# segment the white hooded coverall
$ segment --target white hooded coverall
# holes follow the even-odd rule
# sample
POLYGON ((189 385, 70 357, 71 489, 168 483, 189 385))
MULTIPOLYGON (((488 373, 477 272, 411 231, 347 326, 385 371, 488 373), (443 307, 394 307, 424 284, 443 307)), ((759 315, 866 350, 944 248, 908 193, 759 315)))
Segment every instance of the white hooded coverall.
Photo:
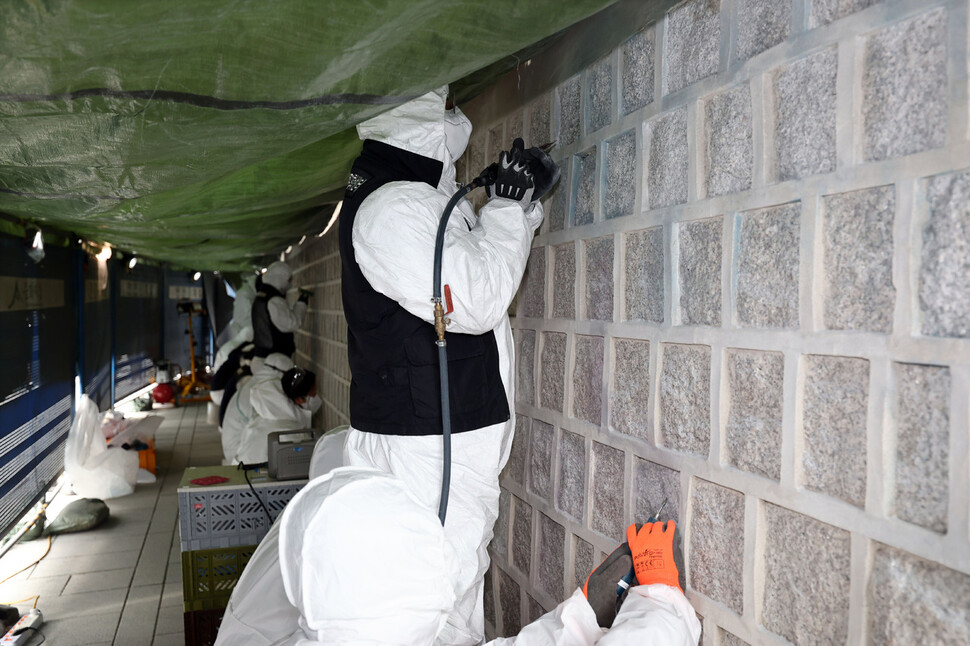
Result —
MULTIPOLYGON (((437 188, 421 182, 396 181, 383 185, 362 202, 353 224, 353 248, 357 263, 371 286, 426 322, 433 322, 432 292, 434 247, 438 224, 448 201, 457 190, 452 154, 459 155, 465 146, 445 141, 446 88, 440 88, 356 126, 361 139, 375 140, 426 157, 443 161, 443 172, 437 188)), ((494 333, 499 355, 499 370, 510 411, 514 411, 514 347, 507 311, 522 278, 536 229, 544 216, 540 203, 525 212, 517 202, 493 198, 476 215, 468 200, 461 201, 449 220, 442 257, 442 284, 450 287, 454 311, 450 314, 448 331, 469 334, 494 333)), ((452 435, 452 473, 445 534, 459 558, 457 601, 443 643, 476 645, 484 635, 482 580, 489 563, 487 549, 498 513, 499 475, 509 455, 514 426, 512 414, 507 422, 452 435)), ((424 436, 398 436, 367 433, 352 428, 347 438, 345 452, 346 464, 373 467, 398 476, 417 499, 429 509, 438 509, 442 470, 442 441, 439 428, 424 436)))
POLYGON ((281 332, 290 333, 295 332, 301 327, 308 308, 307 304, 299 300, 291 305, 287 301, 285 297, 290 287, 292 272, 286 263, 278 261, 271 264, 262 277, 262 281, 280 291, 284 296, 270 298, 267 303, 270 319, 275 327, 281 332))
MULTIPOLYGON (((342 467, 310 482, 291 502, 252 557, 233 592, 215 646, 284 646, 345 645, 438 646, 442 643, 448 615, 454 603, 459 564, 435 514, 413 498, 408 487, 396 478, 372 469, 342 467)), ((488 642, 497 646, 570 646, 644 644, 660 646, 697 646, 701 628, 693 610, 680 590, 663 585, 633 587, 609 632, 599 627, 593 611, 580 590, 515 636, 488 642)))

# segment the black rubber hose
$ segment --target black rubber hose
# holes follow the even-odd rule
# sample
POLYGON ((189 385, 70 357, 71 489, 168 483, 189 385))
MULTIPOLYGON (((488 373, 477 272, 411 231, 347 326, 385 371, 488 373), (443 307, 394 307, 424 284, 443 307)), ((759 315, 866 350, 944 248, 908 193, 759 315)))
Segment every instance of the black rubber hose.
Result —
POLYGON ((446 344, 441 341, 438 345, 439 353, 442 419, 443 465, 441 494, 439 503, 438 518, 444 527, 450 491, 451 467, 451 430, 449 382, 446 344))
MULTIPOLYGON (((451 468, 451 428, 449 382, 447 359, 447 344, 445 340, 437 340, 436 344, 439 350, 439 372, 441 392, 441 401, 443 460, 442 481, 438 515, 440 522, 444 527, 450 490, 451 468)), ((457 191, 447 203, 438 226, 435 243, 433 274, 433 301, 440 304, 442 296, 441 276, 444 239, 448 221, 455 207, 463 197, 476 188, 494 183, 497 166, 492 164, 470 183, 457 191)))
POLYGON ((444 239, 447 224, 451 214, 455 207, 462 198, 476 187, 475 181, 458 190, 449 201, 446 206, 439 224, 436 236, 434 258, 434 274, 433 297, 440 300, 442 294, 441 279, 441 270, 444 239))

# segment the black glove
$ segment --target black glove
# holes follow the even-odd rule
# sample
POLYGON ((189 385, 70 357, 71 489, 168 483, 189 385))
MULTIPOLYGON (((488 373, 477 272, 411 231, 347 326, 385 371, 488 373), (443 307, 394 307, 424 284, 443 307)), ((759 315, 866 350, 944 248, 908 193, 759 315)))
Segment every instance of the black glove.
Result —
POLYGON ((528 165, 533 176, 535 187, 531 198, 535 201, 542 198, 560 179, 561 171, 559 167, 545 151, 537 147, 533 147, 523 152, 523 158, 528 165))
POLYGON ((615 549, 600 565, 592 571, 583 587, 583 592, 595 614, 598 624, 604 628, 609 628, 612 624, 620 606, 626 595, 627 588, 619 585, 620 580, 633 570, 633 562, 629 544, 624 542, 615 549))
POLYGON ((516 138, 513 142, 511 149, 501 153, 494 184, 485 188, 489 197, 499 197, 516 201, 525 209, 529 207, 533 199, 533 194, 535 186, 533 175, 524 157, 524 141, 520 138, 516 138))
POLYGON ((305 303, 303 304, 308 304, 309 299, 312 294, 313 293, 307 290, 301 289, 300 288, 299 293, 298 301, 305 303))

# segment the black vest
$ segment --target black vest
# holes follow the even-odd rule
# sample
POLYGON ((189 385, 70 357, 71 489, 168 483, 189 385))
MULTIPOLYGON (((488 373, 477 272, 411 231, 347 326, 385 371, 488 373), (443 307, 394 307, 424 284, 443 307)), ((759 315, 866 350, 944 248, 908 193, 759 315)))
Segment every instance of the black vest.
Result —
POLYGON ((268 284, 262 284, 254 300, 251 313, 255 348, 254 356, 264 358, 273 353, 281 353, 291 358, 296 349, 294 334, 281 332, 272 322, 268 308, 268 301, 275 297, 285 298, 280 291, 268 284))
MULTIPOLYGON (((350 402, 351 425, 361 431, 391 435, 440 435, 442 431, 438 351, 433 326, 408 312, 395 301, 376 291, 363 275, 354 255, 352 233, 357 211, 365 198, 383 185, 395 181, 423 182, 436 188, 443 169, 442 162, 371 140, 365 140, 361 154, 353 165, 339 220, 339 244, 342 262, 341 284, 344 309, 348 324, 348 352, 351 371, 350 402)), ((494 332, 481 335, 446 333, 452 432, 459 433, 507 421, 511 417, 499 369, 499 356, 494 332)), ((429 273, 427 281, 429 315, 432 310, 431 297, 433 278, 429 273)))

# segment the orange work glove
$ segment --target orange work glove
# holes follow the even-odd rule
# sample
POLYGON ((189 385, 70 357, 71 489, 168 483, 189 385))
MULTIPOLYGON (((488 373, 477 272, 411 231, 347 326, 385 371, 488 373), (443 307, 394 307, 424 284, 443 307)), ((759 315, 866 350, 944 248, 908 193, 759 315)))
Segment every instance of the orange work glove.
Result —
POLYGON ((638 583, 642 585, 663 584, 678 588, 683 592, 684 588, 682 581, 682 553, 680 549, 679 540, 675 540, 676 525, 674 521, 646 523, 638 529, 635 524, 628 527, 627 532, 628 543, 632 552, 634 567, 638 583))

